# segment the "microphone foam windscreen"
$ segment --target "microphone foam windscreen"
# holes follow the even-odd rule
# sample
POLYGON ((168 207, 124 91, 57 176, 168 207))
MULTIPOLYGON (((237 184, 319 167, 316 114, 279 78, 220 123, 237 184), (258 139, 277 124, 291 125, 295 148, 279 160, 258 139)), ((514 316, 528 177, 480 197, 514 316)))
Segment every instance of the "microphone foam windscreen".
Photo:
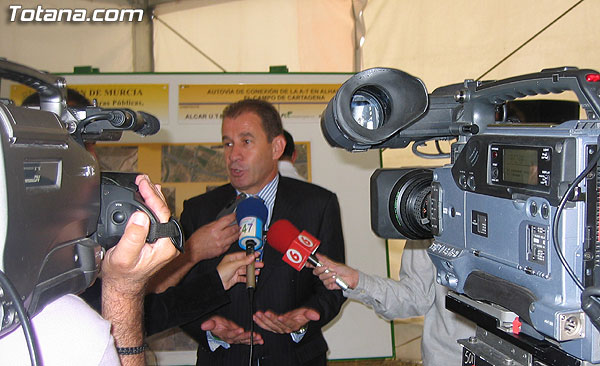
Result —
POLYGON ((294 239, 301 233, 289 220, 281 219, 272 224, 269 229, 267 233, 267 240, 268 244, 281 253, 285 253, 294 239))
POLYGON ((160 129, 160 122, 154 115, 141 111, 137 111, 137 118, 141 118, 144 123, 140 129, 135 131, 137 133, 142 136, 153 135, 157 133, 160 129))
POLYGON ((239 224, 242 219, 246 217, 256 217, 260 219, 263 224, 267 221, 268 211, 262 199, 255 197, 249 197, 238 204, 236 211, 236 220, 239 224))

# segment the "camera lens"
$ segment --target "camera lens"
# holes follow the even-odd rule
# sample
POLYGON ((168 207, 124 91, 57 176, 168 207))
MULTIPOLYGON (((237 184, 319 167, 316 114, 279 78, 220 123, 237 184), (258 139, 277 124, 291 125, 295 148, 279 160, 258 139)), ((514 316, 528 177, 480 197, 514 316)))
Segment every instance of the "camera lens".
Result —
POLYGON ((394 227, 403 235, 411 239, 424 239, 432 237, 431 228, 429 217, 429 203, 431 194, 432 172, 429 170, 415 170, 404 176, 396 183, 391 193, 390 202, 390 214, 394 227))
POLYGON ((389 104, 388 98, 379 90, 371 87, 364 87, 359 89, 352 95, 350 108, 354 121, 362 127, 371 130, 375 130, 383 126, 387 111, 387 107, 389 104))

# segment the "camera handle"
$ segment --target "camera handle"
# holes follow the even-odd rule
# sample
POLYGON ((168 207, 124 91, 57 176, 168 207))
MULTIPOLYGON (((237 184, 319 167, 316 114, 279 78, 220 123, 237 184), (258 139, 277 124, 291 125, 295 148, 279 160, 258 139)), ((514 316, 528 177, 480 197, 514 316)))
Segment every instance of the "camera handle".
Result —
POLYGON ((474 88, 476 93, 460 96, 466 100, 483 99, 493 104, 501 103, 523 97, 541 94, 558 93, 569 90, 575 93, 581 106, 586 111, 588 119, 600 119, 600 75, 597 71, 589 69, 579 69, 575 67, 559 67, 561 68, 545 69, 539 72, 491 82, 483 82, 474 88))
POLYGON ((23 84, 36 90, 40 96, 40 109, 53 112, 61 118, 66 108, 66 80, 62 77, 57 76, 46 73, 9 61, 4 58, 0 58, 0 78, 11 80, 23 84))

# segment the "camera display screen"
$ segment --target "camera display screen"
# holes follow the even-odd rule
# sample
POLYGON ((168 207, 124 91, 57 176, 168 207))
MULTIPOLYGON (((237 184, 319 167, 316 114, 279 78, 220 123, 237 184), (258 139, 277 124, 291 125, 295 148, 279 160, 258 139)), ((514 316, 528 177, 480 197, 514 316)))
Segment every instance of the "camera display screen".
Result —
POLYGON ((512 149, 506 148, 503 152, 503 177, 505 181, 530 185, 538 185, 538 153, 537 149, 512 149))
POLYGON ((27 189, 38 188, 59 188, 60 182, 61 161, 30 161, 23 163, 24 184, 27 189))
POLYGON ((550 187, 552 164, 552 148, 548 146, 533 146, 501 144, 491 144, 489 160, 490 183, 499 185, 547 192, 550 187))

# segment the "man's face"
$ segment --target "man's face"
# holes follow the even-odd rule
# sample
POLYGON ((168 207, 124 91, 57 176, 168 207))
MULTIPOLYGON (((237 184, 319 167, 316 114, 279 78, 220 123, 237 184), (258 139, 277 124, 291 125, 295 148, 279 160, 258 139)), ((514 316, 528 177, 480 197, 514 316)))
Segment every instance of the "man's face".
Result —
POLYGON ((237 189, 249 194, 256 194, 277 175, 277 162, 283 150, 284 144, 284 136, 277 136, 270 143, 263 128, 260 117, 252 112, 245 112, 234 118, 224 118, 222 125, 222 138, 228 174, 231 184, 237 189))

